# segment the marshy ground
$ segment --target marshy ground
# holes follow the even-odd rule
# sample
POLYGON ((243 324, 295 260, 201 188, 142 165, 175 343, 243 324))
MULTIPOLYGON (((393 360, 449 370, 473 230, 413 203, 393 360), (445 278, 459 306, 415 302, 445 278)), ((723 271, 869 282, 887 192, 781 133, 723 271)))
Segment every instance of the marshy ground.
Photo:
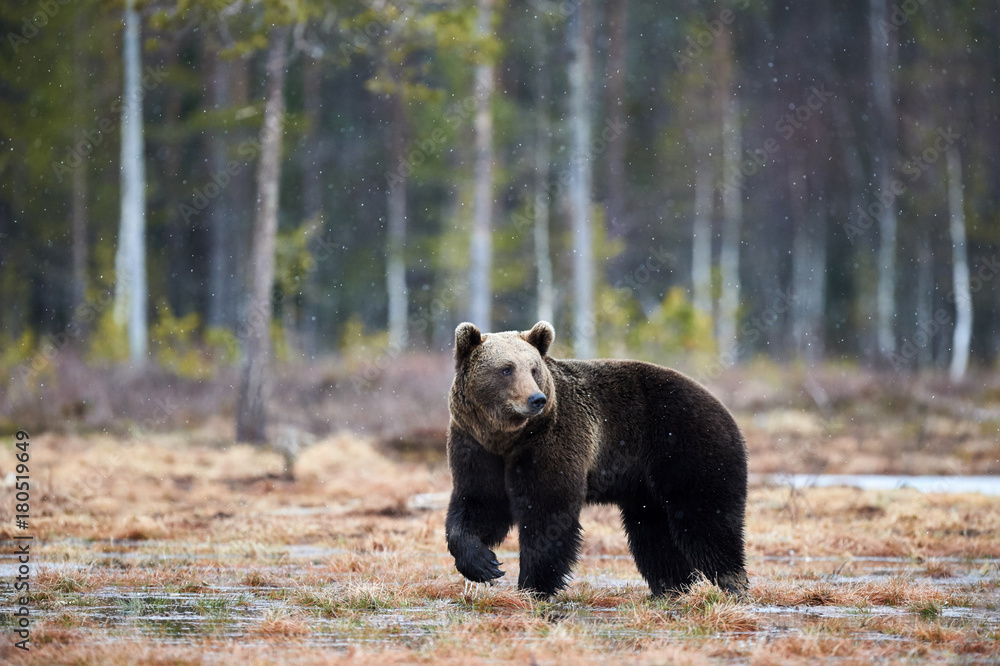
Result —
MULTIPOLYGON (((864 491, 848 488, 795 489, 757 485, 751 488, 748 510, 749 602, 731 600, 706 583, 679 598, 652 601, 630 558, 616 511, 594 506, 584 511, 585 547, 572 585, 550 602, 537 602, 516 593, 517 543, 514 534, 498 549, 507 574, 497 586, 465 586, 445 548, 443 496, 451 486, 446 466, 437 459, 415 459, 386 449, 384 443, 352 435, 331 436, 314 443, 297 459, 294 481, 282 477, 282 458, 273 452, 224 444, 224 425, 208 423, 198 429, 136 437, 50 433, 32 437, 33 520, 30 653, 13 648, 11 579, 15 566, 13 541, 4 540, 0 577, 8 586, 0 597, 0 661, 32 664, 355 662, 400 663, 540 663, 602 661, 634 663, 802 663, 831 658, 848 663, 930 661, 995 664, 1000 654, 1000 498, 981 495, 925 494, 912 490, 864 491)), ((0 489, 0 539, 13 537, 13 489, 0 489)), ((762 430, 748 438, 782 436, 762 430)))

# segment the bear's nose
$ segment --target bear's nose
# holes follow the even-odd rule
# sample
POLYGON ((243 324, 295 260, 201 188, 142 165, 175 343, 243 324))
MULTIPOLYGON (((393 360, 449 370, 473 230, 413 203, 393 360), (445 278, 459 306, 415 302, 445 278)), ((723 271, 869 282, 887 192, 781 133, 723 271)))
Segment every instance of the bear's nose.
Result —
POLYGON ((534 410, 541 410, 545 406, 547 399, 545 395, 540 392, 531 395, 528 399, 528 406, 534 410))

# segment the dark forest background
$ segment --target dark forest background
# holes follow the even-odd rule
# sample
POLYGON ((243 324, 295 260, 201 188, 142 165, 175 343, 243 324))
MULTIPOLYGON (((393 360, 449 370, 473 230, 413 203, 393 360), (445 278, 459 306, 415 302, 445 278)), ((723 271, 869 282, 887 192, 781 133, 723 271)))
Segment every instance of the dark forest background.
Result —
MULTIPOLYGON (((254 223, 258 213, 269 58, 282 49, 280 160, 270 334, 277 357, 292 364, 331 354, 396 358, 404 350, 448 350, 456 324, 471 317, 490 330, 526 329, 542 315, 554 318, 562 353, 593 352, 677 363, 696 373, 762 356, 782 361, 830 361, 907 372, 926 367, 965 376, 953 363, 957 321, 969 322, 970 368, 993 368, 1000 350, 1000 304, 994 279, 1000 269, 1000 102, 1000 8, 993 2, 626 2, 363 2, 275 4, 182 1, 139 3, 146 196, 145 248, 148 361, 179 375, 198 377, 241 362, 254 271, 254 223), (572 188, 577 127, 589 129, 587 192, 572 188), (477 185, 486 187, 489 244, 475 244, 477 185), (476 277, 483 248, 489 253, 488 280, 476 277), (592 252, 592 277, 573 258, 592 252), (483 75, 492 85, 487 97, 475 88, 483 75), (593 280, 591 293, 575 288, 580 279, 593 280), (490 169, 476 167, 484 145, 490 169), (470 313, 479 296, 489 307, 470 313)), ((125 322, 113 312, 122 203, 123 5, 112 1, 4 2, 0 16, 0 362, 11 381, 43 382, 45 362, 69 349, 92 365, 122 363, 130 354, 125 322)))

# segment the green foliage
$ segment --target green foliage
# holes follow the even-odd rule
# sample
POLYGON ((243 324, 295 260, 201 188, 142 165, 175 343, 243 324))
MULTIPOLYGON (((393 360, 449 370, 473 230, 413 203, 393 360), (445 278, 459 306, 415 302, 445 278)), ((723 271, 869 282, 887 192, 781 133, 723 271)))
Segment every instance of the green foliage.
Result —
POLYGON ((321 231, 322 225, 319 219, 309 219, 296 228, 277 233, 275 252, 275 283, 285 296, 301 293, 306 275, 315 268, 315 259, 310 250, 309 244, 321 231))
POLYGON ((596 330, 599 354, 603 356, 624 358, 632 355, 628 333, 635 322, 641 318, 639 307, 630 290, 626 288, 615 288, 600 282, 597 286, 595 310, 596 320, 596 330))
POLYGON ((230 329, 219 327, 209 327, 204 332, 204 343, 207 353, 215 365, 232 366, 238 363, 240 356, 240 344, 238 338, 230 329))
POLYGON ((32 359, 36 346, 36 337, 33 331, 29 329, 25 329, 17 340, 4 340, 0 347, 0 382, 5 384, 13 368, 32 359))
POLYGON ((680 287, 671 288, 659 306, 650 313, 644 321, 631 329, 629 336, 631 349, 643 358, 656 359, 700 352, 712 352, 715 348, 712 332, 711 319, 704 313, 698 312, 687 298, 685 290, 680 287))
POLYGON ((113 309, 109 307, 104 309, 96 319, 94 328, 88 340, 85 357, 89 362, 99 365, 105 365, 127 361, 129 352, 126 327, 115 320, 113 309))
POLYGON ((211 366, 206 362, 201 350, 197 347, 196 334, 199 326, 200 318, 196 312, 192 312, 180 318, 176 317, 167 303, 163 302, 157 309, 158 318, 150 329, 151 349, 155 358, 160 365, 180 377, 195 378, 211 375, 211 366))
POLYGON ((239 358, 239 342, 232 330, 214 327, 206 330, 203 335, 199 335, 201 317, 194 311, 182 317, 176 317, 165 301, 157 309, 157 319, 150 329, 152 354, 159 365, 180 377, 189 378, 213 377, 220 367, 236 365, 239 358))
POLYGON ((359 365, 377 358, 386 352, 388 345, 388 332, 383 330, 372 333, 366 332, 364 324, 358 315, 352 315, 343 328, 340 346, 341 352, 350 365, 359 365))

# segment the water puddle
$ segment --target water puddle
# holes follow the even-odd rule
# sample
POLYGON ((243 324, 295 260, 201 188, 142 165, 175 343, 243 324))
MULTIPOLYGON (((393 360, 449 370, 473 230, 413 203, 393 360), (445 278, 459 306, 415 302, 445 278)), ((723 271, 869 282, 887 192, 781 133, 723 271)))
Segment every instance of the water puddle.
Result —
POLYGON ((798 488, 847 486, 864 490, 879 490, 884 491, 908 488, 924 493, 941 493, 945 494, 978 493, 991 496, 1000 495, 1000 476, 931 476, 875 475, 821 474, 817 475, 797 474, 773 474, 769 475, 751 475, 751 482, 755 485, 790 486, 798 488))
MULTIPOLYGON (((645 585, 635 574, 619 569, 621 556, 582 557, 581 568, 595 573, 577 576, 569 592, 576 590, 584 601, 563 601, 532 608, 491 603, 488 595, 512 589, 514 580, 461 597, 437 599, 396 589, 390 582, 368 583, 356 574, 300 575, 324 569, 310 563, 343 552, 300 544, 251 567, 260 576, 256 583, 247 582, 247 568, 237 563, 207 563, 189 555, 181 565, 122 549, 112 559, 82 564, 70 561, 45 565, 32 571, 34 576, 57 573, 62 579, 97 580, 99 587, 48 582, 45 593, 33 602, 33 623, 71 629, 95 643, 140 637, 171 644, 202 644, 207 639, 225 639, 249 646, 289 636, 305 644, 341 649, 358 644, 413 649, 446 639, 456 627, 469 623, 477 630, 523 632, 525 640, 542 640, 538 626, 566 624, 614 644, 652 639, 681 640, 719 636, 747 636, 752 641, 778 635, 810 635, 820 631, 857 640, 884 642, 914 640, 899 628, 930 622, 946 627, 985 627, 994 634, 1000 626, 1000 570, 992 559, 937 558, 931 563, 896 557, 855 558, 776 556, 750 558, 751 586, 784 588, 796 591, 825 590, 828 598, 783 605, 782 599, 796 599, 796 594, 760 596, 761 603, 741 604, 721 618, 668 603, 649 603, 645 585), (858 592, 896 584, 934 592, 929 602, 877 604, 858 592), (165 565, 180 573, 173 583, 130 583, 129 573, 165 565), (587 590, 623 599, 610 607, 587 603, 587 590), (929 564, 947 569, 947 576, 933 577, 929 564), (186 589, 176 581, 197 580, 196 589, 186 589), (833 602, 851 598, 854 605, 833 602), (286 581, 286 588, 271 581, 286 581)), ((0 594, 0 629, 12 621, 11 595, 0 594)), ((0 580, 8 579, 16 566, 8 555, 0 563, 0 580)))

